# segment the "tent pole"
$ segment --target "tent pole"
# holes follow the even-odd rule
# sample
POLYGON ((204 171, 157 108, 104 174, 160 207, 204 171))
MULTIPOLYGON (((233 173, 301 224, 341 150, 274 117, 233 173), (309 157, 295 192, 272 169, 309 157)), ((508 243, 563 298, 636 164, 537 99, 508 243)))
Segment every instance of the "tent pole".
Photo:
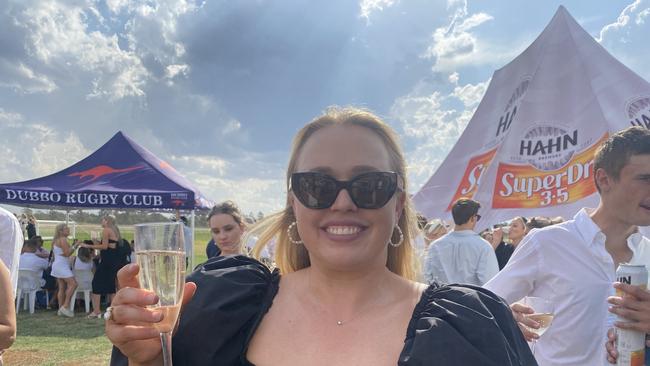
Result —
POLYGON ((192 242, 190 260, 190 270, 193 270, 195 265, 195 253, 194 249, 195 237, 195 209, 192 209, 191 216, 191 238, 192 242))

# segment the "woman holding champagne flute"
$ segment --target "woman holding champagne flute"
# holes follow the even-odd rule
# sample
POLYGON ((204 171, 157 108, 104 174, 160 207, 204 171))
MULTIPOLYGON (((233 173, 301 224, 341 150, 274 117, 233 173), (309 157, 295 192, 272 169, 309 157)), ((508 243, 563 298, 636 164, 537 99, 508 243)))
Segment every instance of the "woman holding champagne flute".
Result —
POLYGON ((91 298, 93 310, 88 316, 88 318, 100 318, 102 314, 101 309, 101 295, 107 295, 107 302, 111 303, 116 291, 116 277, 118 266, 117 244, 121 238, 121 233, 112 216, 104 216, 101 221, 102 229, 101 238, 99 242, 94 244, 81 244, 81 247, 100 250, 100 260, 92 281, 92 293, 91 298))
MULTIPOLYGON (((188 276, 184 289, 180 321, 173 337, 173 361, 178 365, 443 365, 537 365, 507 305, 489 291, 472 286, 428 286, 413 281, 417 274, 411 241, 415 232, 415 221, 408 193, 404 159, 395 134, 382 120, 367 111, 351 108, 333 108, 301 129, 295 139, 286 178, 288 192, 285 209, 262 222, 254 230, 259 239, 253 252, 257 256, 272 239, 276 242, 275 261, 278 268, 273 272, 256 260, 241 255, 212 258, 188 276)), ((159 334, 154 324, 162 320, 163 312, 146 308, 159 302, 158 295, 140 288, 137 274, 143 269, 133 264, 122 269, 118 275, 120 286, 106 323, 106 334, 115 346, 111 365, 161 365, 163 357, 159 334)))

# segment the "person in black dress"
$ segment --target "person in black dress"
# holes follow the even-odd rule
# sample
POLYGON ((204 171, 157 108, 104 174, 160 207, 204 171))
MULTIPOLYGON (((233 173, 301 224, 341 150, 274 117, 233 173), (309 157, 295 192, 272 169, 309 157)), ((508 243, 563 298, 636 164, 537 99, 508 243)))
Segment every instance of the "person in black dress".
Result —
POLYGON ((34 216, 33 215, 29 215, 26 227, 26 230, 28 239, 32 239, 33 238, 37 235, 36 230, 36 220, 34 216))
POLYGON ((111 302, 116 291, 116 278, 117 272, 124 264, 120 257, 117 249, 117 245, 121 238, 120 232, 112 216, 105 216, 101 222, 103 229, 100 242, 92 245, 86 244, 81 244, 81 247, 100 250, 100 257, 92 282, 92 294, 91 296, 93 308, 92 312, 87 316, 90 318, 98 318, 102 315, 100 302, 102 294, 108 296, 108 302, 111 302))
MULTIPOLYGON (((276 269, 272 271, 255 259, 239 256, 216 257, 199 266, 187 279, 179 325, 173 339, 173 360, 175 365, 442 365, 483 365, 488 366, 537 365, 508 307, 499 297, 484 289, 472 286, 435 284, 428 286, 414 281, 418 274, 414 267, 414 251, 411 242, 415 232, 415 218, 408 193, 404 159, 393 131, 377 117, 363 110, 346 108, 330 110, 303 128, 296 137, 288 169, 286 207, 282 212, 268 217, 252 230, 258 239, 254 253, 274 239, 276 244, 275 257, 276 269)), ((138 288, 137 274, 139 267, 135 264, 123 268, 118 275, 120 286, 106 323, 106 334, 114 345, 111 365, 141 364, 162 365, 160 338, 152 324, 162 318, 160 312, 145 307, 158 301, 150 292, 138 288)))
POLYGON ((508 237, 511 243, 507 243, 502 240, 503 235, 501 231, 498 236, 496 234, 494 240, 500 240, 495 249, 495 253, 499 266, 499 270, 503 269, 509 260, 516 248, 528 232, 527 226, 528 220, 524 217, 516 217, 511 220, 508 232, 508 237))

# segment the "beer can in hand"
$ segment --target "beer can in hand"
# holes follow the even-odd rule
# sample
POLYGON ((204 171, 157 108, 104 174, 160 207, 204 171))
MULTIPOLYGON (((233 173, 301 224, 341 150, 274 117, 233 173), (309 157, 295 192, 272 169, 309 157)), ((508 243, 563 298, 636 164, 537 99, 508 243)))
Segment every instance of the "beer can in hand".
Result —
MULTIPOLYGON (((618 353, 617 366, 645 366, 645 333, 632 330, 622 329, 617 329, 617 340, 616 345, 618 353)), ((645 265, 634 265, 623 263, 619 265, 616 274, 616 278, 617 282, 640 287, 646 290, 648 281, 648 272, 645 265)), ((617 296, 623 297, 625 294, 621 290, 617 290, 617 296)), ((629 320, 618 316, 618 321, 625 322, 629 320)))

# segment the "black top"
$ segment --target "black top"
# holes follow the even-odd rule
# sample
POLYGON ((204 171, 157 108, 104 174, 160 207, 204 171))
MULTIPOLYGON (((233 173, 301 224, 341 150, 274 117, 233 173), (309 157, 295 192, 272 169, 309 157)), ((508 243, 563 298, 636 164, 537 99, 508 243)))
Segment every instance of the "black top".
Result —
MULTIPOLYGON (((196 269, 186 280, 197 283, 197 290, 192 300, 184 307, 178 329, 173 338, 173 362, 175 366, 227 365, 240 366, 254 366, 245 359, 249 343, 257 327, 270 307, 277 292, 280 278, 278 271, 271 273, 264 265, 253 259, 242 256, 214 257, 196 269)), ((440 366, 479 365, 484 366, 537 365, 507 305, 497 296, 482 288, 466 285, 439 286, 435 283, 426 289, 415 308, 405 334, 404 346, 398 361, 399 366, 431 365, 440 366)), ((127 365, 127 359, 114 347, 110 365, 127 365)))
POLYGON ((212 239, 207 243, 206 248, 206 255, 208 259, 214 257, 221 255, 221 251, 214 241, 214 239, 212 239))
MULTIPOLYGON (((93 294, 112 294, 116 293, 116 284, 115 286, 117 272, 119 269, 120 262, 117 248, 109 248, 100 251, 100 259, 92 281, 92 290, 93 294)), ((118 244, 118 241, 110 239, 108 241, 109 244, 118 244)))
POLYGON ((503 269, 508 262, 513 253, 515 248, 512 244, 508 244, 502 241, 495 250, 496 257, 498 262, 499 270, 503 269))

